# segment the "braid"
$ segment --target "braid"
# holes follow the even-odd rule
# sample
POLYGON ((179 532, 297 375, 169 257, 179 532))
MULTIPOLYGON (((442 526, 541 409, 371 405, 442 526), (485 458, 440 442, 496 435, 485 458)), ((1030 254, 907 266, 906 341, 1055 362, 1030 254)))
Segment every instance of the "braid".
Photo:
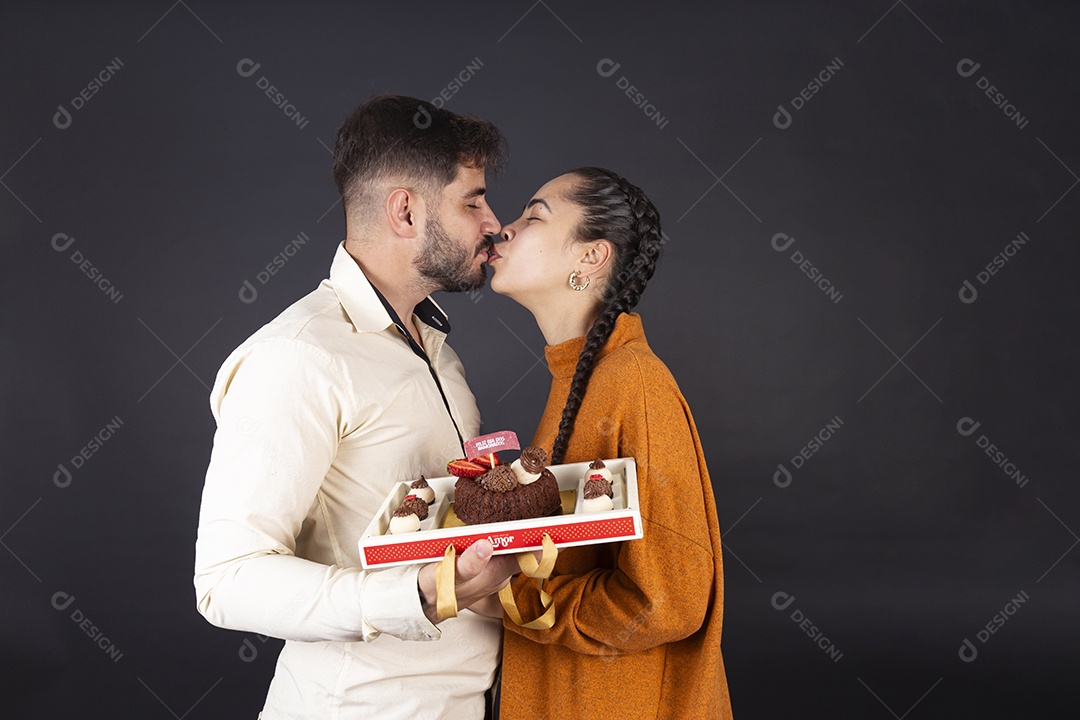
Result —
POLYGON ((623 311, 616 308, 616 303, 612 302, 603 311, 594 323, 586 337, 586 342, 579 357, 559 426, 559 431, 552 450, 552 464, 558 464, 562 462, 568 442, 594 366, 596 355, 610 336, 618 316, 623 311))
POLYGON ((578 176, 579 181, 569 198, 583 209, 583 218, 578 228, 578 239, 589 240, 604 238, 612 243, 614 250, 614 263, 601 294, 602 309, 586 336, 586 342, 579 356, 552 452, 552 465, 562 461, 599 352, 611 336, 619 316, 635 307, 654 272, 663 242, 659 215, 655 207, 640 189, 613 172, 599 168, 582 168, 569 173, 578 176))

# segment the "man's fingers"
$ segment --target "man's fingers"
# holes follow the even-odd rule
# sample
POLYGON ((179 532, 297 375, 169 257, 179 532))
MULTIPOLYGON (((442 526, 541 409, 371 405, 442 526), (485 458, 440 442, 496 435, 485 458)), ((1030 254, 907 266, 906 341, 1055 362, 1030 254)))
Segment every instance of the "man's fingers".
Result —
POLYGON ((517 568, 515 561, 512 566, 503 562, 503 556, 496 556, 491 559, 482 573, 477 577, 456 586, 459 608, 470 607, 476 602, 486 597, 495 595, 504 587, 510 584, 513 573, 517 568))
POLYGON ((483 572, 492 556, 493 548, 487 540, 482 539, 475 542, 460 555, 456 564, 458 584, 466 582, 478 576, 483 572))
POLYGON ((496 592, 504 586, 519 569, 516 559, 513 555, 500 555, 491 558, 481 573, 470 580, 465 584, 459 585, 459 593, 473 593, 484 595, 496 592))
POLYGON ((521 570, 516 557, 511 554, 507 554, 494 557, 489 563, 489 571, 496 573, 507 579, 521 570))

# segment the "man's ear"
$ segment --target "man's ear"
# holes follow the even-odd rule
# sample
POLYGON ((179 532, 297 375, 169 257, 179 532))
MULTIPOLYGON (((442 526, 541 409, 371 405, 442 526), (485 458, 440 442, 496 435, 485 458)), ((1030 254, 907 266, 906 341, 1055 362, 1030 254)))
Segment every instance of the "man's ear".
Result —
POLYGON ((581 272, 592 277, 605 269, 609 262, 613 261, 613 246, 607 239, 600 239, 582 244, 581 254, 579 256, 579 262, 582 268, 581 272))
POLYGON ((419 235, 419 221, 420 199, 416 194, 405 188, 398 187, 391 190, 387 198, 385 207, 387 219, 393 232, 400 237, 412 239, 419 235))

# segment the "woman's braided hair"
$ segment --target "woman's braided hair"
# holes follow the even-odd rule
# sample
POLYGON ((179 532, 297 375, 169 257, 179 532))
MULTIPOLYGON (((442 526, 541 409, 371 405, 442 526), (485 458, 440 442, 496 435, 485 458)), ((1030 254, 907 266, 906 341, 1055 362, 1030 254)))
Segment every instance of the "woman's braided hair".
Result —
POLYGON ((586 336, 586 341, 578 360, 552 452, 552 465, 562 462, 598 353, 610 337, 618 317, 636 306, 648 281, 653 275, 663 242, 659 213, 643 191, 614 172, 594 166, 572 170, 568 174, 575 176, 576 181, 567 198, 581 208, 583 216, 576 230, 576 240, 586 242, 599 239, 607 239, 613 246, 613 264, 600 295, 602 309, 586 336))

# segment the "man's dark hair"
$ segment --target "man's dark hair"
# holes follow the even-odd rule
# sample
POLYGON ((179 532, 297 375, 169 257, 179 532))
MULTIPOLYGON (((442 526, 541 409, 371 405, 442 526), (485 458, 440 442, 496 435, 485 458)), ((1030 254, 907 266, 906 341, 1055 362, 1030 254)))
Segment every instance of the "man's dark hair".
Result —
POLYGON ((344 204, 347 217, 354 209, 369 210, 378 198, 371 195, 381 182, 399 182, 428 197, 454 181, 459 166, 499 169, 508 155, 506 140, 495 125, 479 118, 459 115, 412 97, 385 94, 374 96, 359 106, 339 127, 334 155, 333 178, 344 204))

